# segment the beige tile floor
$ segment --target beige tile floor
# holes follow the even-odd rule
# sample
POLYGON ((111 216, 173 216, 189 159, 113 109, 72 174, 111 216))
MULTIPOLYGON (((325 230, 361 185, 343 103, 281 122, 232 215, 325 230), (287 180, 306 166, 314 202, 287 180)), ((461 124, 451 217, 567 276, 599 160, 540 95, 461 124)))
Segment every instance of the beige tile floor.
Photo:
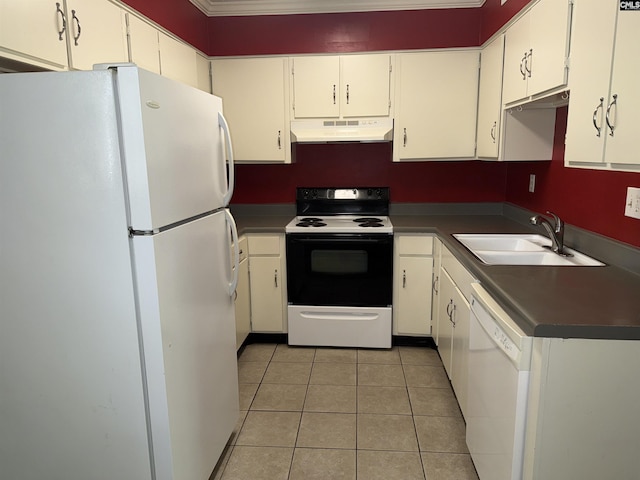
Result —
POLYGON ((478 480, 465 443, 465 425, 437 351, 423 347, 396 347, 386 350, 291 347, 281 344, 253 344, 247 346, 239 358, 240 416, 236 429, 210 480, 478 480))

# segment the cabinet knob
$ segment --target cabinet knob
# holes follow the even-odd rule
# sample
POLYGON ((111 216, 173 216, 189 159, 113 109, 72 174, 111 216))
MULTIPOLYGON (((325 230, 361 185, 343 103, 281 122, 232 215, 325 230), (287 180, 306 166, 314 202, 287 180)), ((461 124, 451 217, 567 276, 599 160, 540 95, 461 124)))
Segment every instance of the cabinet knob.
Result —
POLYGON ((403 288, 406 288, 406 270, 403 270, 403 288))

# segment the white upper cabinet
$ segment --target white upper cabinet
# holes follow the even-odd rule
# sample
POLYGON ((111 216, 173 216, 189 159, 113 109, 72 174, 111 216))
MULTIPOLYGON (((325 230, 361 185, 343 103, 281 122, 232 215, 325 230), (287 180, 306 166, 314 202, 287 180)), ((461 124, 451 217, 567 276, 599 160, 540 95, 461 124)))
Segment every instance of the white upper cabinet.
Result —
POLYGON ((94 63, 121 62, 128 61, 125 18, 123 9, 109 1, 83 0, 0 0, 0 50, 3 55, 24 62, 51 69, 64 69, 69 68, 91 70, 94 63))
POLYGON ((477 132, 477 158, 497 159, 499 152, 501 125, 502 74, 503 70, 504 42, 504 35, 501 35, 484 47, 481 53, 477 132))
POLYGON ((0 50, 3 55, 55 69, 64 69, 68 66, 66 43, 66 30, 68 23, 64 9, 63 0, 0 0, 0 50))
POLYGON ((196 51, 189 46, 171 37, 163 32, 159 32, 160 68, 162 75, 197 88, 198 86, 198 69, 197 64, 196 51))
POLYGON ((640 84, 640 62, 637 50, 640 28, 640 13, 632 11, 620 11, 617 2, 604 2, 600 0, 582 0, 575 5, 572 41, 570 82, 571 94, 566 139, 565 164, 572 166, 586 166, 637 171, 640 161, 635 153, 637 149, 638 126, 640 122, 640 94, 637 89, 640 84))
POLYGON ((291 59, 292 66, 293 114, 295 118, 333 118, 390 116, 390 94, 391 54, 365 54, 364 55, 295 57, 291 59))
POLYGON ((128 62, 125 14, 123 10, 116 5, 107 1, 85 0, 66 0, 67 10, 67 32, 70 49, 70 67, 82 70, 91 70, 96 63, 123 62, 128 62))
POLYGON ((288 111, 288 58, 264 57, 260 58, 212 59, 213 93, 223 99, 223 109, 231 130, 231 136, 236 162, 257 163, 290 163, 291 157, 288 111))
POLYGON ((503 98, 503 104, 509 104, 566 86, 568 68, 566 60, 568 56, 572 5, 570 0, 541 0, 506 31, 505 40, 503 98))
POLYGON ((447 51, 398 54, 396 58, 396 95, 393 156, 394 161, 437 159, 452 159, 473 158, 475 154, 476 122, 477 109, 479 53, 476 49, 466 51, 447 51))
POLYGON ((137 64, 140 67, 158 74, 160 74, 160 60, 158 30, 152 25, 132 14, 127 15, 129 39, 130 57, 130 61, 137 64))

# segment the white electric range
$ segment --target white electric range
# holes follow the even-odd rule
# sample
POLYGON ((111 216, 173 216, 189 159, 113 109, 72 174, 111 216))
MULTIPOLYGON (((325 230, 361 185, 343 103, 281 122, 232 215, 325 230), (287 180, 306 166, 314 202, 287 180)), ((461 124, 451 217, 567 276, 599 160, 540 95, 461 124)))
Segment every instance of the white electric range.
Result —
POLYGON ((383 187, 326 188, 298 188, 296 202, 297 216, 286 226, 289 345, 302 345, 378 348, 391 348, 393 250, 393 227, 389 217, 389 188, 383 187))

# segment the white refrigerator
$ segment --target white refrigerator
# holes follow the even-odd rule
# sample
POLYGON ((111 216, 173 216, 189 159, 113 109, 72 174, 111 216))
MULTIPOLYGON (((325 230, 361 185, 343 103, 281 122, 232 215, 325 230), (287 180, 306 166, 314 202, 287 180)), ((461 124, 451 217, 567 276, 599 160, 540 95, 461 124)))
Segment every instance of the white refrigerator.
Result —
POLYGON ((98 66, 92 71, 3 74, 0 83, 0 477, 15 480, 115 480, 207 480, 236 424, 239 413, 233 294, 238 251, 231 251, 236 226, 226 208, 233 190, 233 165, 229 137, 219 98, 129 65, 98 66))

